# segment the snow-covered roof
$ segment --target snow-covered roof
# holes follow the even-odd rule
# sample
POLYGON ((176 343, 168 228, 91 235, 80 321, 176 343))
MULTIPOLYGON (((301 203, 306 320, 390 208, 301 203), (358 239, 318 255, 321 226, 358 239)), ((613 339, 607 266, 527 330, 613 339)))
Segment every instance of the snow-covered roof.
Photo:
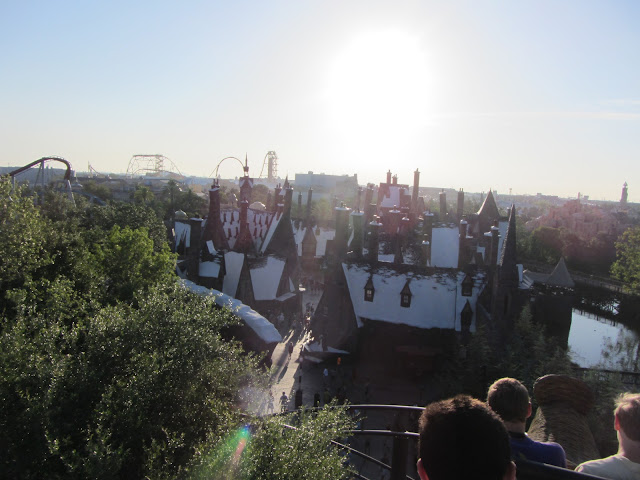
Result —
POLYGON ((181 280, 182 284, 188 289, 202 296, 211 296, 215 297, 215 303, 220 306, 229 308, 232 313, 238 317, 262 339, 267 344, 282 342, 282 337, 274 326, 263 316, 238 300, 230 296, 216 290, 200 286, 188 280, 181 280))
POLYGON ((458 264, 459 246, 459 229, 455 226, 443 226, 441 227, 434 227, 432 230, 431 253, 431 266, 442 268, 457 268, 458 264))
POLYGON ((244 254, 236 252, 225 252, 224 256, 225 260, 225 267, 226 273, 223 282, 223 293, 235 297, 242 267, 244 262, 244 254))
POLYGON ((390 185, 388 188, 388 196, 384 195, 380 203, 380 207, 387 208, 400 207, 401 196, 407 194, 406 189, 398 186, 390 185))
POLYGON ((199 264, 199 276, 204 277, 214 278, 218 278, 221 266, 219 261, 201 261, 199 264))
POLYGON ((188 248, 190 247, 190 225, 187 223, 176 221, 174 225, 175 238, 176 242, 176 246, 183 242, 185 247, 188 248))
MULTIPOLYGON (((323 228, 316 227, 311 229, 316 239, 316 257, 321 257, 325 255, 326 249, 327 241, 335 239, 335 229, 323 228)), ((303 241, 306 229, 301 227, 293 230, 297 247, 298 256, 302 256, 302 241, 303 241)))
POLYGON ((373 269, 368 265, 342 263, 358 325, 362 327, 362 319, 367 319, 408 325, 420 328, 441 328, 461 330, 460 315, 468 300, 474 313, 471 330, 475 330, 475 316, 477 299, 485 284, 486 278, 484 272, 478 272, 473 276, 474 284, 471 296, 463 296, 461 285, 466 273, 458 271, 436 271, 429 275, 413 272, 399 272, 390 267, 382 266, 373 269), (401 293, 408 280, 412 294, 410 307, 401 306, 401 293), (373 302, 365 301, 364 290, 369 279, 373 281, 374 291, 373 302))
POLYGON ((252 265, 250 269, 251 278, 253 287, 255 300, 272 300, 276 299, 279 282, 283 272, 286 263, 285 259, 270 255, 261 259, 258 263, 252 265))
POLYGON ((272 215, 271 220, 265 235, 261 246, 260 247, 260 252, 263 253, 265 252, 275 232, 280 221, 284 217, 284 213, 278 212, 272 215))

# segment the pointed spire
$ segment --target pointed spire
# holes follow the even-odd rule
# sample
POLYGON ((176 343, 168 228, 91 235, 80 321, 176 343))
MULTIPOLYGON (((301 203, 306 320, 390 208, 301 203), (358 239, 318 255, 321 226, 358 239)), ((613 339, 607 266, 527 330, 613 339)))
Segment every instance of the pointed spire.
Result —
POLYGON ((572 278, 568 269, 565 262, 564 257, 561 257, 558 263, 551 274, 550 274, 545 283, 549 285, 562 287, 571 288, 575 287, 575 283, 572 278))
POLYGON ((516 259, 516 212, 515 205, 512 204, 510 211, 508 228, 503 243, 502 250, 499 262, 500 270, 500 283, 509 283, 517 285, 519 282, 516 259))
POLYGON ((481 207, 478 212, 477 212, 479 216, 486 216, 492 219, 496 219, 499 217, 499 213, 495 199, 491 189, 490 189, 481 207))

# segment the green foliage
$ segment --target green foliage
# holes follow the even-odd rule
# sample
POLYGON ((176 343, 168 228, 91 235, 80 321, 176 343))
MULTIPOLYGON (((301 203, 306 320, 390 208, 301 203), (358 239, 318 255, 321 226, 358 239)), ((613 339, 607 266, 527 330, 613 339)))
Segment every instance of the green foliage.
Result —
POLYGON ((200 444, 234 420, 234 408, 244 406, 248 400, 243 394, 256 380, 254 357, 243 355, 240 346, 222 339, 221 330, 233 322, 231 317, 215 307, 212 300, 190 294, 175 284, 153 287, 135 309, 123 304, 103 309, 94 317, 68 327, 59 322, 24 316, 4 331, 0 339, 1 397, 4 405, 1 423, 12 465, 3 465, 18 476, 27 477, 31 465, 42 465, 49 477, 64 476, 91 478, 126 475, 137 479, 149 473, 147 469, 173 477, 184 468, 200 444))
POLYGON ((93 261, 96 269, 103 276, 106 289, 106 295, 113 300, 131 302, 136 292, 147 289, 156 283, 162 283, 174 276, 175 265, 174 256, 170 253, 169 246, 165 244, 160 252, 153 252, 153 242, 144 228, 133 230, 128 227, 122 229, 117 225, 112 228, 104 242, 96 244, 93 261))
POLYGON ((312 214, 315 218, 316 222, 325 225, 329 224, 333 219, 333 212, 329 200, 323 198, 312 202, 312 214))
MULTIPOLYGON (((245 354, 238 343, 222 337, 237 320, 215 306, 213 300, 192 294, 176 282, 173 258, 163 236, 150 234, 147 226, 164 228, 150 208, 143 205, 112 204, 102 207, 72 204, 57 197, 40 209, 20 189, 12 191, 6 179, 0 183, 0 312, 0 470, 2 478, 188 478, 193 467, 202 464, 202 452, 216 450, 226 434, 240 425, 254 393, 263 387, 266 379, 253 356, 245 354)), ((325 439, 336 437, 344 425, 326 413, 300 422, 296 446, 309 446, 309 452, 292 451, 285 441, 256 448, 253 461, 259 462, 262 454, 285 460, 295 478, 320 478, 325 471, 340 479, 339 461, 325 439)), ((257 438, 267 442, 279 427, 276 420, 258 421, 257 438)), ((279 473, 283 465, 271 461, 279 473)))
POLYGON ((251 202, 262 202, 266 207, 267 203, 267 199, 270 189, 266 185, 262 184, 254 184, 251 194, 251 202))
POLYGON ((153 193, 150 188, 144 185, 136 185, 136 189, 133 193, 133 199, 135 203, 140 204, 146 205, 152 202, 155 197, 153 193))
POLYGON ((616 244, 616 260, 612 266, 611 272, 614 277, 624 282, 628 288, 636 293, 640 293, 640 227, 634 227, 625 231, 616 244))
POLYGON ((484 326, 480 326, 471 339, 464 354, 450 359, 446 366, 446 376, 441 377, 441 382, 447 386, 449 395, 464 392, 483 399, 486 395, 488 386, 496 379, 504 377, 518 378, 531 392, 536 379, 547 374, 562 374, 571 372, 571 362, 567 351, 561 347, 555 339, 545 335, 544 328, 533 321, 530 309, 526 305, 510 331, 499 341, 496 341, 495 335, 484 326))
POLYGON ((330 442, 344 436, 344 432, 354 428, 354 424, 344 409, 334 408, 326 408, 318 412, 302 411, 294 415, 266 417, 261 419, 252 419, 250 427, 239 429, 229 434, 223 443, 218 442, 215 449, 202 456, 200 463, 195 470, 192 479, 219 479, 230 478, 229 474, 239 480, 288 480, 329 478, 334 479, 343 479, 350 478, 350 470, 343 465, 345 452, 330 442), (237 445, 245 445, 242 451, 237 445), (235 455, 240 449, 241 455, 235 455))
POLYGON ((112 199, 112 193, 110 189, 106 185, 102 184, 98 184, 95 180, 89 180, 83 184, 83 190, 88 193, 92 194, 106 201, 112 199))
POLYGON ((80 225, 89 234, 94 234, 90 237, 90 241, 98 241, 110 230, 116 225, 122 228, 128 227, 132 229, 146 228, 149 236, 153 241, 154 251, 161 251, 167 243, 167 237, 166 228, 153 209, 148 206, 132 204, 121 202, 115 202, 105 206, 92 205, 83 211, 77 213, 80 225))
POLYGON ((46 220, 42 218, 37 208, 30 197, 23 194, 24 190, 19 187, 12 193, 10 181, 6 178, 0 178, 0 239, 0 289, 4 290, 22 285, 32 277, 35 271, 53 262, 45 248, 45 239, 52 233, 48 230, 46 220))

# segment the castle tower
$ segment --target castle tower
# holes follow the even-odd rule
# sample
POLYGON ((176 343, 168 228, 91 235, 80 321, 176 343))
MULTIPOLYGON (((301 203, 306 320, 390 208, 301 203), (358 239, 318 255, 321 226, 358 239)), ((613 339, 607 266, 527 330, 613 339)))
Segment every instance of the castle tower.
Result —
POLYGON ((622 193, 620 203, 622 206, 627 205, 628 199, 628 185, 626 181, 623 185, 622 193))

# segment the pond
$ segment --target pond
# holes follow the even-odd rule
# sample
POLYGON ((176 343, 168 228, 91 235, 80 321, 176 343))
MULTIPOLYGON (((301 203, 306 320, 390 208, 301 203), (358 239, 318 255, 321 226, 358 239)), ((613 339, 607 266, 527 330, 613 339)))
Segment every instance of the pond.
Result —
POLYGON ((573 308, 568 343, 573 361, 582 367, 596 367, 608 369, 629 371, 636 370, 640 367, 640 336, 637 321, 637 299, 629 298, 622 298, 615 294, 601 291, 577 291, 574 305, 579 308, 573 308))

